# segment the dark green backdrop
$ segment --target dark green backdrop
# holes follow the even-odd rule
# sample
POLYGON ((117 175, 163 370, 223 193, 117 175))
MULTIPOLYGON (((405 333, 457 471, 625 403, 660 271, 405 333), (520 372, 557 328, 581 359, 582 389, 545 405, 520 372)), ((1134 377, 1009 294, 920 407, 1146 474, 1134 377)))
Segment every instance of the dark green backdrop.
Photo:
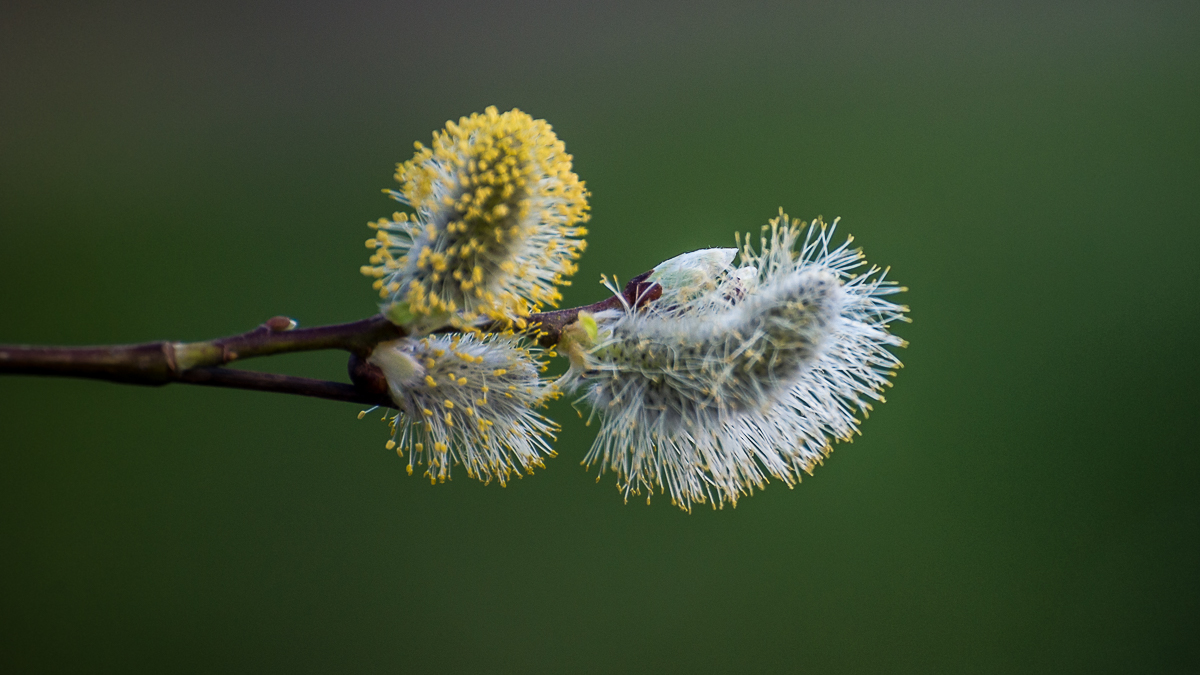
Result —
MULTIPOLYGON (((624 505, 613 485, 578 466, 593 435, 565 404, 553 409, 565 428, 546 470, 503 489, 460 478, 438 488, 404 474, 381 423, 348 404, 180 386, 154 389, 80 381, 0 377, 0 665, 5 671, 308 672, 1194 672, 1200 668, 1200 501, 1197 497, 1197 330, 1200 326, 1200 12, 1194 3, 831 3, 786 9, 751 2, 659 7, 544 2, 519 6, 383 3, 335 9, 306 4, 84 7, 15 1, 0 12, 0 342, 77 344, 203 338, 243 331, 280 312, 309 325, 360 319, 376 309, 368 280, 360 276, 368 220, 388 214, 392 167, 445 121, 486 107, 519 108, 553 123, 593 194, 590 246, 566 299, 573 305, 601 298, 600 272, 628 277, 686 249, 731 244, 734 230, 756 229, 781 206, 796 217, 840 217, 869 255, 911 289, 906 368, 855 444, 842 447, 794 492, 777 483, 731 510, 683 514, 666 503, 624 505)), ((343 357, 322 353, 255 364, 313 377, 342 378, 343 357)))

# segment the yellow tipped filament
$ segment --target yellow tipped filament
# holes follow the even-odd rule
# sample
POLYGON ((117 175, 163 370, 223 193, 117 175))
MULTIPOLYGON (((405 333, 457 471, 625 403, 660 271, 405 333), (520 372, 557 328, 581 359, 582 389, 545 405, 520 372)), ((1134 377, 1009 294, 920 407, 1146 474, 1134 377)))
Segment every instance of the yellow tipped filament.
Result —
POLYGON ((560 296, 553 288, 576 270, 574 263, 584 248, 585 223, 588 219, 587 190, 571 169, 571 158, 548 124, 517 110, 501 113, 492 106, 483 113, 461 118, 434 133, 431 146, 420 145, 412 159, 399 165, 395 176, 402 188, 387 193, 412 207, 415 214, 397 213, 370 225, 378 234, 366 243, 377 254, 363 270, 364 275, 389 278, 379 290, 386 301, 408 303, 407 311, 418 317, 463 309, 462 324, 480 315, 509 322, 557 301, 560 296), (393 262, 410 259, 414 251, 416 260, 412 266, 393 262))

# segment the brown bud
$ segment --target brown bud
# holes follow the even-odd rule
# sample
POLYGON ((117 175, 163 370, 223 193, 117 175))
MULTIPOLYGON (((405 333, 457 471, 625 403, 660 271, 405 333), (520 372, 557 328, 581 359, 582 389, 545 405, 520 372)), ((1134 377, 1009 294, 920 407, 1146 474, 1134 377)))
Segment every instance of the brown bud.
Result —
POLYGON ((269 319, 263 324, 267 329, 273 332, 282 332, 289 331, 297 327, 297 322, 289 317, 279 315, 269 319))

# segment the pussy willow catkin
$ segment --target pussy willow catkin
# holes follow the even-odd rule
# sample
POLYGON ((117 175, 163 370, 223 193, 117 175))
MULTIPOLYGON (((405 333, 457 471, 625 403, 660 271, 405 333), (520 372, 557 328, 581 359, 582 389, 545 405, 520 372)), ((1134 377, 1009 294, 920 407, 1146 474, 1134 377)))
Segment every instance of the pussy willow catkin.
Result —
POLYGON ((904 308, 882 298, 900 291, 877 267, 855 277, 851 273, 866 263, 860 251, 830 244, 836 225, 794 223, 782 214, 765 229, 757 251, 748 243, 742 248, 740 266, 711 272, 712 255, 702 259, 709 268, 689 281, 712 279, 704 293, 683 293, 667 284, 662 298, 643 308, 595 314, 595 335, 585 349, 573 348, 573 366, 560 384, 565 388, 585 388, 584 398, 604 421, 586 461, 614 471, 625 495, 661 490, 683 509, 704 501, 719 506, 764 485, 771 476, 792 486, 830 451, 833 440, 849 440, 855 430, 857 412, 867 412, 900 363, 886 348, 905 344, 887 331, 890 322, 903 319, 904 308))
POLYGON ((452 323, 465 328, 483 319, 523 325, 523 317, 562 299, 557 287, 576 271, 575 261, 585 247, 588 193, 572 169, 571 158, 548 124, 515 109, 502 114, 490 106, 485 112, 446 123, 446 129, 435 133, 430 148, 417 144, 416 156, 397 167, 400 190, 386 191, 398 201, 412 207, 414 214, 399 212, 369 225, 378 232, 366 245, 374 251, 363 273, 376 279, 384 314, 414 330, 452 323))
POLYGON ((450 477, 452 464, 461 464, 468 476, 488 482, 494 479, 504 485, 512 476, 528 473, 546 457, 555 455, 547 441, 558 427, 535 411, 555 391, 539 378, 542 366, 535 353, 513 335, 465 335, 436 335, 385 342, 377 346, 368 361, 383 370, 392 398, 401 410, 390 421, 393 432, 387 446, 408 457, 408 470, 411 475, 416 465, 426 465, 425 475, 436 483, 450 477))

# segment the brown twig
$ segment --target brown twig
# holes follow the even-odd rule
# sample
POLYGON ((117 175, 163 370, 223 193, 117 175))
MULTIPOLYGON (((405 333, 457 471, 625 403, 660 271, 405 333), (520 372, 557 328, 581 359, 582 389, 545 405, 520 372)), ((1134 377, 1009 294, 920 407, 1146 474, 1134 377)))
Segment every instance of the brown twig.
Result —
MULTIPOLYGON (((0 345, 0 374, 78 377, 133 384, 159 386, 174 382, 292 394, 394 408, 381 372, 365 360, 378 343, 404 337, 404 330, 380 316, 343 324, 300 329, 288 317, 276 316, 254 329, 242 334, 195 343, 162 341, 139 344, 79 347, 0 345), (333 349, 350 352, 349 372, 351 384, 225 368, 221 366, 237 360, 283 353, 333 349)), ((557 345, 563 330, 577 319, 580 311, 597 312, 624 306, 639 307, 662 294, 660 286, 645 282, 652 270, 632 279, 619 297, 615 295, 592 305, 534 314, 526 318, 531 332, 545 348, 557 345)), ((506 327, 495 325, 482 327, 485 332, 500 332, 506 327)))
POLYGON ((578 319, 578 314, 582 311, 596 313, 611 309, 619 309, 625 306, 632 307, 639 307, 661 296, 662 290, 658 284, 646 281, 654 270, 650 270, 631 279, 624 287, 622 296, 614 295, 596 303, 587 306, 557 310, 537 314, 530 316, 530 322, 539 335, 538 341, 544 347, 552 347, 559 342, 563 330, 578 319))
POLYGON ((255 329, 242 334, 200 342, 179 342, 163 341, 140 344, 87 347, 59 347, 0 345, 0 373, 72 376, 148 385, 158 385, 180 380, 179 374, 192 369, 220 366, 236 360, 280 353, 329 349, 340 349, 356 353, 367 353, 379 342, 404 336, 403 331, 380 316, 344 324, 295 330, 295 322, 285 317, 274 317, 255 329))
POLYGON ((209 341, 188 343, 163 341, 140 344, 85 347, 61 347, 0 345, 0 374, 17 374, 76 377, 142 385, 159 386, 174 382, 290 394, 384 406, 392 405, 384 387, 362 386, 367 382, 351 384, 219 367, 235 360, 281 353, 327 349, 340 349, 365 356, 379 342, 404 336, 403 331, 380 316, 345 324, 299 329, 291 319, 276 316, 250 332, 209 341))
POLYGON ((363 389, 355 385, 308 378, 217 367, 213 368, 196 368, 183 372, 176 381, 200 385, 279 393, 284 393, 383 407, 396 407, 386 393, 377 393, 363 389))

